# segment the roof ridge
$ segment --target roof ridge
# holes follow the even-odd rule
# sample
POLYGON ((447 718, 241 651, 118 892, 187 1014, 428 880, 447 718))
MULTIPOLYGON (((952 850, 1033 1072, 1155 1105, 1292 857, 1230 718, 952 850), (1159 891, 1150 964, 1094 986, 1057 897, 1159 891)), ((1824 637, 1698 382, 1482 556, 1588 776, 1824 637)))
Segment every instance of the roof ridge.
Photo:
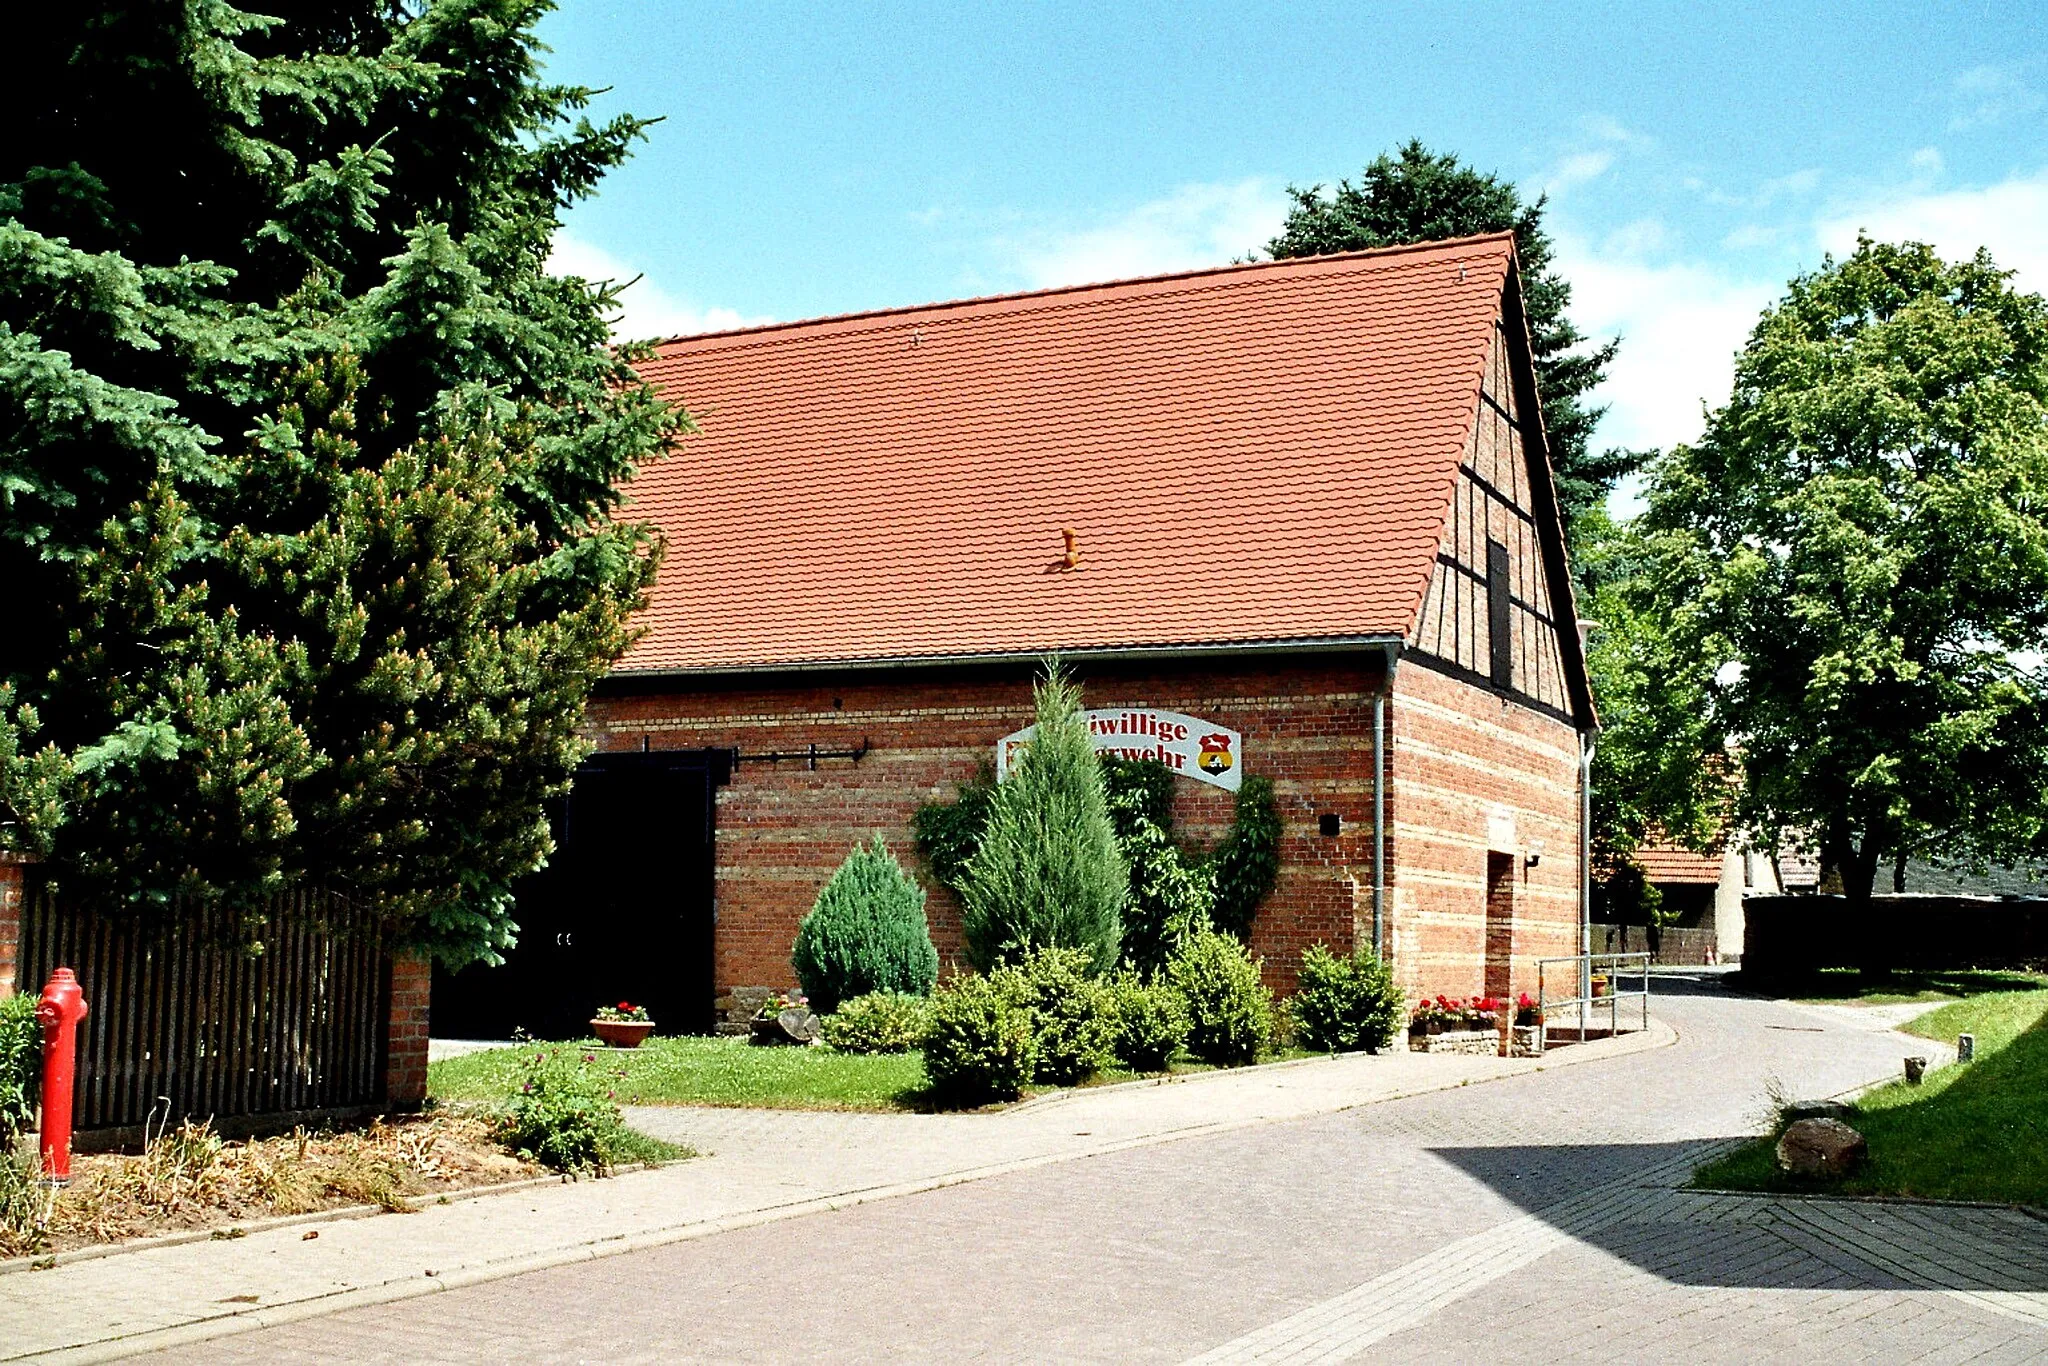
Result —
POLYGON ((655 347, 747 337, 831 323, 843 323, 967 308, 1224 275, 1244 275, 1257 272, 1378 258, 1497 241, 1513 242, 1512 230, 1302 257, 1232 263, 1147 276, 1130 277, 863 310, 669 336, 654 340, 655 347))

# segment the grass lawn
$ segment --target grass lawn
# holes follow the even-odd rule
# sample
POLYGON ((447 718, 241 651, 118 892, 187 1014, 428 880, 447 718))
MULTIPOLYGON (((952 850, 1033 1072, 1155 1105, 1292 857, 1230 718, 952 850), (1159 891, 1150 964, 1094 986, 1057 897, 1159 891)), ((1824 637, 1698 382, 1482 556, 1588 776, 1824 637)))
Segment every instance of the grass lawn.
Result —
MULTIPOLYGON (((1854 1194, 1887 1194, 2048 1206, 2048 989, 1986 993, 1943 1006, 1903 1026, 1909 1033, 1950 1042, 1964 1031, 1976 1035, 1977 1061, 1933 1071, 1919 1088, 1892 1081, 1863 1096, 1851 1123, 1867 1137, 1870 1157, 1861 1172, 1831 1188, 1854 1194)), ((1817 1189, 1778 1172, 1773 1154, 1774 1134, 1696 1172, 1693 1185, 1708 1188, 1789 1191, 1817 1189)))
MULTIPOLYGON (((739 1037, 654 1037, 635 1050, 597 1053, 603 1067, 619 1072, 618 1099, 625 1104, 685 1104, 806 1109, 885 1110, 909 1104, 926 1083, 920 1054, 853 1055, 820 1048, 758 1047, 739 1037)), ((580 1048, 587 1044, 565 1043, 492 1050, 434 1062, 429 1069, 429 1094, 448 1100, 498 1100, 517 1086, 522 1063, 537 1048, 580 1048)))
MULTIPOLYGON (((823 1048, 759 1047, 737 1037, 653 1037, 636 1050, 597 1053, 604 1066, 619 1071, 618 1098, 624 1104, 678 1104, 795 1109, 878 1111, 933 1108, 920 1053, 856 1055, 823 1048)), ((474 1053, 433 1063, 429 1070, 429 1094, 444 1101, 498 1101, 518 1085, 522 1062, 536 1048, 585 1048, 587 1043, 533 1045, 474 1053)), ((1095 1085, 1134 1080, 1138 1075, 1116 1068, 1101 1074, 1095 1085)), ((1183 1058, 1173 1069, 1176 1074, 1209 1071, 1208 1065, 1183 1058)), ((1288 1049, 1272 1060, 1316 1056, 1301 1049, 1288 1049)), ((1032 1088, 1028 1096, 1053 1088, 1032 1088)))
POLYGON ((2048 986, 2048 976, 2015 971, 1977 971, 1973 970, 1898 972, 1874 978, 1852 969, 1825 969, 1793 988, 1797 999, 1811 1003, 1882 1005, 1922 1002, 1935 1003, 1963 999, 1987 993, 2022 992, 2048 986))

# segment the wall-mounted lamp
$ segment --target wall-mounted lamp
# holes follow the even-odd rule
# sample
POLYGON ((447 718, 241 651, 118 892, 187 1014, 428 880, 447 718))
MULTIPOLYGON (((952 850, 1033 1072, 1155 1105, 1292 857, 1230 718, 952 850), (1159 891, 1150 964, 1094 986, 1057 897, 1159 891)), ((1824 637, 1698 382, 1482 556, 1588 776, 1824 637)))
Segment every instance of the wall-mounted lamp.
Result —
POLYGON ((1524 861, 1525 868, 1534 868, 1540 865, 1544 847, 1540 844, 1532 844, 1525 850, 1524 861))

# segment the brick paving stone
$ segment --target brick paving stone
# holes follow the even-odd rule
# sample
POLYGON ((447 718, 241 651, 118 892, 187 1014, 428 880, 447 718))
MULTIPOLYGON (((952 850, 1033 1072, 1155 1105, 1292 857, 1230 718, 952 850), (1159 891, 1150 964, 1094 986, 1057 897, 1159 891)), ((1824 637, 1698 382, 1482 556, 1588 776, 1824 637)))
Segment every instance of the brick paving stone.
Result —
MULTIPOLYGON (((955 1124, 918 1125, 926 1116, 766 1116, 755 1111, 667 1116, 720 1156, 671 1170, 723 1171, 734 1191, 799 1196, 826 1180, 875 1180, 939 1163, 1036 1153, 1060 1160, 964 1184, 367 1307, 184 1347, 185 1360, 746 1360, 786 1355, 817 1360, 1278 1360, 1540 1358, 1559 1360, 2028 1360, 2048 1355, 2042 1308, 2047 1225, 2007 1212, 1754 1198, 1672 1190, 1709 1144, 1745 1134, 1764 1116, 1767 1087, 1822 1097, 1890 1073, 1908 1043, 1849 1013, 1737 999, 1674 997, 1664 1007, 1680 1038, 1671 1049, 1331 1112, 1324 1080, 1274 1088, 1287 1071, 1246 1078, 1244 1105, 1275 1121, 1228 1130, 1196 1129, 1197 1094, 1120 1094, 955 1124), (1133 1136, 1149 1113, 1157 1133, 1193 1136, 1092 1153, 1086 1145, 1133 1136)), ((530 1205, 610 1187, 602 1208, 633 1220, 628 1179, 550 1191, 530 1205)), ((113 1322, 151 1313, 148 1290, 130 1286, 113 1322)))
MULTIPOLYGON (((1744 1134, 1763 1119, 1769 1082, 1800 1096, 1830 1095, 1892 1072, 1908 1043, 1847 1012, 1741 1000, 1677 998, 1664 1003, 1681 1041, 1665 1051, 1064 1161, 936 1191, 458 1289, 194 1346, 185 1359, 557 1359, 732 1361, 785 1355, 821 1361, 1281 1359, 1282 1354, 1411 1359, 2020 1361, 2048 1356, 2048 1330, 2040 1320, 2045 1224, 1997 1211, 1761 1199, 1672 1189, 1710 1142, 1744 1134)), ((823 1117, 813 1124, 737 1115, 726 1132, 754 1146, 763 1173, 795 1172, 805 1144, 886 1142, 891 1117, 823 1117)), ((1114 1124, 1105 1112, 1072 1129, 1114 1124)))

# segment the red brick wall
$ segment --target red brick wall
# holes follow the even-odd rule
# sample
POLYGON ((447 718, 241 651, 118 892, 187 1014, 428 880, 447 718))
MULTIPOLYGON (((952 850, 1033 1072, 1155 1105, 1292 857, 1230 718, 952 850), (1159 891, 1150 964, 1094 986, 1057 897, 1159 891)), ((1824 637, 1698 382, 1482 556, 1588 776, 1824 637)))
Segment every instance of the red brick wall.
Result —
POLYGON ((426 1097, 428 1059, 430 967, 425 956, 401 954, 391 960, 386 1057, 386 1105, 393 1110, 419 1109, 426 1097))
MULTIPOLYGON (((880 832, 928 887, 928 913, 943 962, 957 965, 962 953, 957 905, 916 859, 910 821, 920 803, 952 795, 992 755, 996 740, 1031 721, 1030 669, 1019 668, 964 675, 848 678, 838 682, 684 687, 661 693, 605 696, 592 703, 589 727, 603 749, 738 747, 745 753, 873 745, 863 761, 825 760, 814 773, 801 763, 742 763, 718 795, 715 964, 717 990, 792 984, 788 955, 798 924, 832 871, 854 843, 880 832)), ((1214 719, 1244 733, 1246 774, 1272 777, 1283 824, 1281 880, 1259 915, 1251 942, 1276 988, 1291 988, 1302 949, 1318 940, 1347 951, 1360 918, 1370 916, 1372 695, 1378 660, 1363 658, 1261 668, 1187 666, 1166 670, 1096 669, 1082 677, 1087 706, 1154 706, 1214 719), (1322 813, 1340 815, 1343 831, 1332 839, 1317 833, 1322 813)), ((1176 783, 1178 834, 1204 848, 1213 846, 1232 821, 1233 795, 1202 783, 1176 783)))
POLYGON ((1393 689, 1389 823, 1393 849, 1392 952, 1398 977, 1410 994, 1476 994, 1485 989, 1488 852, 1513 855, 1511 990, 1536 992, 1536 958, 1577 953, 1579 862, 1578 738, 1571 726, 1410 660, 1399 665, 1393 689), (1540 849, 1540 863, 1528 868, 1526 856, 1540 849))
POLYGON ((0 851, 0 999, 12 995, 15 991, 32 989, 33 984, 21 984, 16 981, 20 960, 22 927, 23 861, 17 856, 0 851))

